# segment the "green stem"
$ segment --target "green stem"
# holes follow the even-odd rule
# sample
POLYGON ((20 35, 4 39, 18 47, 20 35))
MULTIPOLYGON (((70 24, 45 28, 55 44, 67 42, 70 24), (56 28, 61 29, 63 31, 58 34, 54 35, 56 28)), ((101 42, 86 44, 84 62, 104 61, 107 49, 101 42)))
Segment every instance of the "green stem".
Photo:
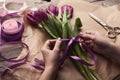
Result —
MULTIPOLYGON (((94 77, 93 79, 94 76, 92 76, 88 66, 85 66, 84 64, 84 66, 86 73, 89 78, 89 80, 94 80, 94 77)), ((95 80, 96 80, 96 79, 95 78, 95 80)))
MULTIPOLYGON (((77 68, 78 68, 78 70, 81 72, 82 75, 84 76, 85 80, 99 80, 95 74, 95 73, 93 73, 93 70, 90 70, 89 66, 85 66, 84 64, 81 64, 82 63, 74 62, 75 65, 76 65, 77 68), (94 75, 93 75, 94 74, 94 75)), ((81 58, 85 60, 87 60, 84 54, 84 56, 80 48, 78 45, 76 45, 73 47, 73 55, 79 56, 81 58)))
MULTIPOLYGON (((80 72, 82 74, 86 80, 90 80, 90 78, 86 72, 85 68, 84 68, 84 65, 80 63, 77 62, 73 62, 77 68, 80 72)), ((81 52, 77 48, 73 47, 74 50, 72 50, 73 51, 73 55, 75 55, 78 56, 78 54, 77 53, 79 52, 81 54, 81 52), (77 55, 76 54, 77 54, 77 55)))
POLYGON ((81 64, 77 62, 71 61, 74 63, 72 64, 76 64, 75 65, 80 72, 83 77, 84 75, 85 80, 90 80, 86 73, 84 69, 83 64, 81 64))
POLYGON ((100 80, 100 78, 97 74, 96 72, 91 69, 88 70, 90 70, 90 74, 95 77, 95 80, 100 80))

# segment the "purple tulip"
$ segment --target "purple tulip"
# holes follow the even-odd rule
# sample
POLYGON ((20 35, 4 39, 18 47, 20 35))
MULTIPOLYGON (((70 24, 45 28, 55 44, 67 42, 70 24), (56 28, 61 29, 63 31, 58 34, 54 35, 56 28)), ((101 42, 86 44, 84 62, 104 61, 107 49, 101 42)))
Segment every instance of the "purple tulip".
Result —
POLYGON ((53 16, 58 16, 59 12, 59 8, 56 6, 51 4, 51 5, 48 6, 47 11, 53 16))
POLYGON ((47 14, 43 9, 39 9, 39 10, 32 12, 27 15, 27 18, 30 23, 36 24, 41 22, 44 21, 48 20, 48 18, 47 14))
POLYGON ((61 9, 62 15, 66 9, 67 15, 69 15, 71 18, 73 14, 73 7, 69 5, 65 5, 61 7, 61 9))
POLYGON ((46 11, 42 9, 40 9, 36 11, 35 10, 34 15, 35 17, 38 22, 46 21, 48 18, 46 11))
POLYGON ((27 16, 27 19, 30 23, 35 24, 39 22, 35 19, 35 18, 33 13, 29 13, 27 16))

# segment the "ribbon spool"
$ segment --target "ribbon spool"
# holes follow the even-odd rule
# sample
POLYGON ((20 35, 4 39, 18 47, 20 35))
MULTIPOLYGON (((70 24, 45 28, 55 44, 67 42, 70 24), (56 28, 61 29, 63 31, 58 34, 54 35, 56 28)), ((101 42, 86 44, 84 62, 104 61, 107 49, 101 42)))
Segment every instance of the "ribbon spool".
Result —
POLYGON ((14 31, 16 32, 11 33, 13 34, 7 32, 7 30, 6 32, 3 25, 1 28, 1 36, 3 40, 8 41, 16 41, 21 39, 24 28, 22 23, 21 25, 18 21, 17 24, 18 22, 18 29, 14 31))
POLYGON ((16 18, 21 17, 16 13, 12 13, 10 14, 5 15, 7 16, 2 17, 1 22, 1 36, 2 40, 7 41, 16 41, 21 39, 23 31, 24 31, 24 24, 22 21, 21 23, 15 19, 13 19, 15 17, 16 18), (8 19, 10 18, 12 17, 13 18, 12 19, 8 19))

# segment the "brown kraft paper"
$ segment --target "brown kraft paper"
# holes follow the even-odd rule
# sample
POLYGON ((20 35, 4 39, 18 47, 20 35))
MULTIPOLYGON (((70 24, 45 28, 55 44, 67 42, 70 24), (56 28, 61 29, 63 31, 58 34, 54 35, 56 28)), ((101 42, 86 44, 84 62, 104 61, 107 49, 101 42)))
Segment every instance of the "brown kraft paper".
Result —
MULTIPOLYGON (((82 28, 82 30, 83 32, 88 31, 96 31, 100 33, 100 34, 106 38, 106 31, 97 23, 89 17, 88 13, 91 12, 101 19, 107 23, 111 26, 120 26, 120 6, 118 5, 113 6, 109 7, 104 7, 90 3, 86 2, 87 1, 77 0, 61 0, 58 5, 59 7, 63 5, 72 5, 74 9, 74 13, 73 18, 71 22, 71 23, 75 21, 75 18, 80 17, 81 20, 83 25, 82 28)), ((48 35, 44 32, 42 31, 34 25, 34 26, 31 25, 27 23, 26 18, 25 20, 25 29, 22 40, 28 45, 30 49, 30 53, 28 61, 29 62, 35 63, 34 60, 34 58, 39 58, 40 60, 44 59, 42 57, 41 48, 46 40, 49 39, 48 35)), ((111 80, 119 74, 120 74, 120 70, 119 66, 116 65, 109 60, 99 55, 97 55, 97 62, 94 66, 96 71, 102 80, 111 80)), ((62 69, 60 69, 58 75, 57 80, 84 80, 84 79, 79 72, 72 63, 69 59, 67 59, 64 64, 62 69)), ((20 67, 15 69, 13 73, 14 75, 18 76, 19 80, 39 80, 40 77, 42 73, 42 71, 39 71, 26 64, 27 65, 20 66, 20 67)), ((117 36, 117 39, 115 40, 108 39, 111 41, 112 41, 118 45, 120 45, 120 39, 119 41, 120 36, 117 36)), ((23 56, 25 54, 21 54, 19 57, 23 56)), ((21 52, 24 53, 24 50, 21 52)))

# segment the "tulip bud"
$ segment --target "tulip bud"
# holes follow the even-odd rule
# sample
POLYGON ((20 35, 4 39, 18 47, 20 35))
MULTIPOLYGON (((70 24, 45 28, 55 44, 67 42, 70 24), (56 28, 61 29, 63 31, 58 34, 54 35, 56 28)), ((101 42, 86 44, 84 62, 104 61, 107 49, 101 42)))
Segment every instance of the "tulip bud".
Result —
POLYGON ((69 5, 65 5, 61 7, 61 9, 62 15, 65 11, 66 10, 67 15, 70 19, 72 17, 73 13, 73 7, 69 5))
POLYGON ((59 12, 59 8, 56 6, 51 4, 51 5, 48 6, 47 11, 53 16, 58 16, 59 12))
POLYGON ((46 10, 40 9, 34 12, 34 17, 35 15, 36 20, 38 20, 38 22, 46 21, 48 18, 47 13, 44 11, 46 10))
POLYGON ((34 24, 41 23, 43 21, 49 20, 48 19, 47 13, 42 9, 39 9, 39 10, 32 12, 27 15, 27 18, 29 22, 34 24))

